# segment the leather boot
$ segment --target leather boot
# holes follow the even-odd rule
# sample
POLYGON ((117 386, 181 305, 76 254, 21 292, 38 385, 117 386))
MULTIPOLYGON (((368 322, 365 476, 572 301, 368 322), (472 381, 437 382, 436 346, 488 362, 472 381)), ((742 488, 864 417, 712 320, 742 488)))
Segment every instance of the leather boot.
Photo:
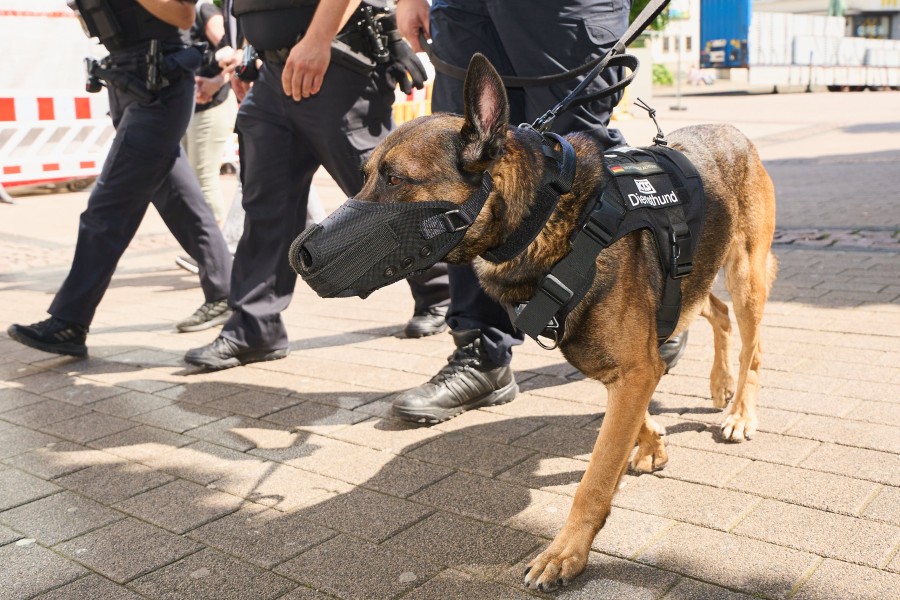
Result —
POLYGON ((393 407, 394 413, 405 420, 422 423, 436 423, 444 421, 470 409, 501 404, 511 401, 519 391, 511 368, 507 365, 497 365, 490 361, 483 349, 480 330, 452 331, 457 350, 448 359, 448 363, 427 383, 402 393, 394 400, 393 407))

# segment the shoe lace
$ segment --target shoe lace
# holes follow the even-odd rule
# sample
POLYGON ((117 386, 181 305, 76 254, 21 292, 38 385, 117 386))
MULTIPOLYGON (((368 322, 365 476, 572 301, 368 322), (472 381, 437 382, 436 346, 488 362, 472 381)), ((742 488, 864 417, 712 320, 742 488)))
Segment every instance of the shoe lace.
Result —
POLYGON ((478 365, 481 360, 477 345, 477 341, 455 349, 453 354, 448 357, 448 362, 431 380, 432 383, 439 384, 465 371, 478 365))
POLYGON ((46 334, 53 334, 70 329, 74 330, 77 334, 87 330, 82 326, 74 323, 70 323, 52 316, 44 320, 36 323, 32 326, 34 329, 42 331, 46 334))

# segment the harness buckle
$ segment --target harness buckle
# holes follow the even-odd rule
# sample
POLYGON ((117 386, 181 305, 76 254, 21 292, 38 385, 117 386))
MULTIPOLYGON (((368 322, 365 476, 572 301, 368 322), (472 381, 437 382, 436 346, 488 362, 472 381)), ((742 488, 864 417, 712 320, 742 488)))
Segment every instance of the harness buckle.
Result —
POLYGON ((446 227, 448 233, 453 233, 461 231, 468 228, 472 222, 468 222, 462 212, 458 209, 453 209, 440 215, 440 216, 446 227), (451 215, 456 215, 462 224, 458 225, 454 224, 451 215))
POLYGON ((673 279, 679 279, 688 275, 692 272, 691 234, 689 229, 685 223, 675 223, 670 233, 670 239, 672 252, 671 275, 673 279))

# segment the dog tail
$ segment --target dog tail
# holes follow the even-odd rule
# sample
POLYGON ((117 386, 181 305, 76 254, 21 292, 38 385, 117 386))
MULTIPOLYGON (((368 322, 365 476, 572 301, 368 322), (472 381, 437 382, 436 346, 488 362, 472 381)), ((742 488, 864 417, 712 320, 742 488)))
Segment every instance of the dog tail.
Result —
POLYGON ((767 294, 771 292, 771 288, 777 276, 778 270, 778 262, 776 257, 769 250, 766 261, 766 274, 767 294))

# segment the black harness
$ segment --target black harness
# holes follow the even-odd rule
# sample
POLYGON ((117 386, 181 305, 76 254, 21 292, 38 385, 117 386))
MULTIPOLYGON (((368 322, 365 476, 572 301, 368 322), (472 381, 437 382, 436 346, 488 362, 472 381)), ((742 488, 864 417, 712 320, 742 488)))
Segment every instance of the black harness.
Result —
POLYGON ((702 231, 705 203, 701 178, 691 163, 678 151, 659 143, 647 148, 618 147, 604 153, 604 184, 585 206, 571 240, 571 251, 556 264, 542 280, 530 301, 507 308, 516 327, 547 348, 554 348, 564 335, 566 317, 584 297, 594 281, 597 257, 601 251, 632 231, 647 229, 653 233, 664 278, 664 286, 657 313, 657 340, 660 345, 671 336, 678 322, 681 306, 681 279, 692 272, 694 253, 702 231), (551 338, 552 344, 545 344, 539 337, 551 338))

